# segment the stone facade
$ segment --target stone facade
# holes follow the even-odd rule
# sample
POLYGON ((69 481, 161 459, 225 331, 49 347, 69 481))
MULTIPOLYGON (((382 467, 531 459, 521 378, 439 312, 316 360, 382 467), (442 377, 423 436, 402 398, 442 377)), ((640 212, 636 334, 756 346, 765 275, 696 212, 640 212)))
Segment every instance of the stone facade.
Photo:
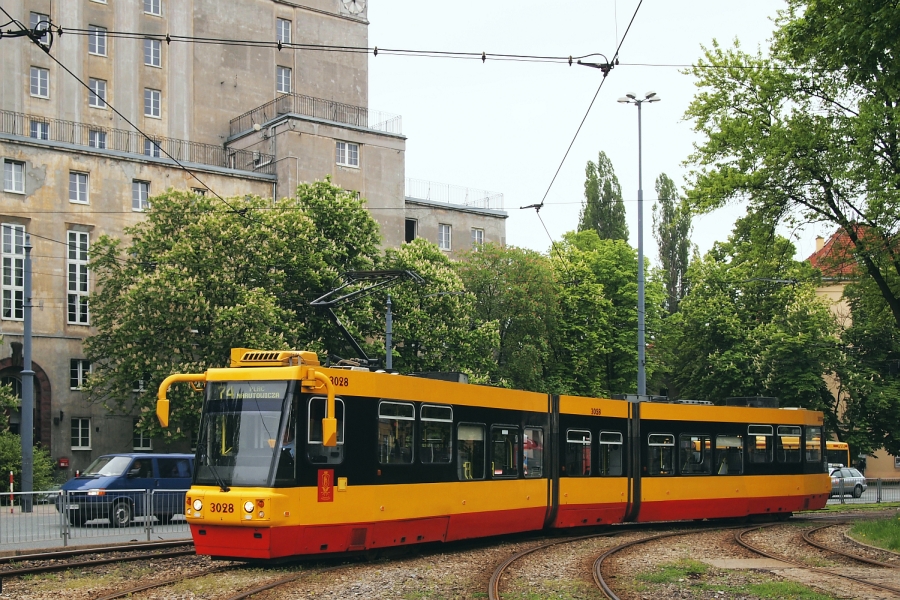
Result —
MULTIPOLYGON (((83 260, 99 235, 124 236, 124 229, 140 220, 149 197, 169 189, 213 190, 223 197, 252 194, 275 199, 291 195, 297 184, 330 176, 335 183, 362 195, 380 225, 384 246, 400 246, 408 236, 407 218, 418 220, 420 235, 437 242, 438 223, 452 223, 456 236, 451 254, 468 244, 469 229, 485 230, 485 241, 505 242, 505 213, 447 204, 434 206, 405 197, 405 139, 400 129, 400 117, 368 110, 368 55, 364 52, 328 52, 314 46, 368 47, 367 12, 344 0, 232 0, 66 0, 10 0, 3 7, 27 26, 47 17, 65 33, 54 36, 50 54, 73 72, 74 78, 27 38, 3 38, 0 58, 0 161, 5 171, 0 203, 5 269, 2 290, 9 298, 0 312, 0 380, 17 386, 21 365, 21 284, 14 278, 26 232, 33 247, 33 358, 35 375, 35 439, 56 458, 69 458, 69 471, 59 473, 62 480, 104 453, 133 451, 150 443, 134 435, 132 415, 109 415, 101 406, 87 403, 77 383, 86 368, 81 343, 92 331, 86 299, 94 284, 83 260), (273 47, 277 39, 308 47, 273 47), (233 41, 203 44, 201 38, 233 41), (166 153, 180 160, 187 169, 180 168, 166 153)), ((165 446, 163 440, 151 440, 154 451, 187 450, 188 441, 165 446)))

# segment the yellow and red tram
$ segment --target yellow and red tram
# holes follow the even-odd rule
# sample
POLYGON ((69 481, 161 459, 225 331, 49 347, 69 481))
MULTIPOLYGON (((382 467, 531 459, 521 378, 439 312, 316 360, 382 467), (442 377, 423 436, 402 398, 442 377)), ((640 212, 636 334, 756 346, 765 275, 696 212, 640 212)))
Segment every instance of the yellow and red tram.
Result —
POLYGON ((824 467, 823 414, 804 410, 713 406, 557 396, 351 368, 322 367, 312 352, 233 349, 231 367, 169 377, 160 386, 157 413, 163 426, 168 425, 167 387, 176 382, 203 383, 205 397, 198 440, 194 483, 186 497, 185 513, 198 553, 221 557, 256 559, 355 551, 426 542, 447 541, 525 531, 615 523, 767 515, 789 516, 794 511, 824 507, 832 485, 824 467))

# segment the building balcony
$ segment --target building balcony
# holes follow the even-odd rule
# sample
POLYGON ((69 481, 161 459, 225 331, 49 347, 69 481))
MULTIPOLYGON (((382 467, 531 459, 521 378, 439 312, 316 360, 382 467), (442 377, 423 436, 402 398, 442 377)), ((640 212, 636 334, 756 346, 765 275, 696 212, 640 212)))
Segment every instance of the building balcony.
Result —
POLYGON ((230 121, 230 138, 235 137, 252 130, 256 126, 261 127, 270 121, 282 115, 292 114, 349 126, 402 136, 402 116, 323 99, 297 94, 282 94, 272 101, 251 110, 235 118, 230 121))
POLYGON ((113 151, 132 155, 136 157, 156 159, 166 163, 175 164, 168 156, 173 157, 180 162, 217 167, 266 175, 275 175, 274 156, 258 152, 233 149, 214 145, 157 136, 146 137, 140 133, 69 121, 47 118, 4 110, 0 110, 0 134, 5 134, 24 137, 36 142, 54 142, 88 148, 93 151, 113 151))

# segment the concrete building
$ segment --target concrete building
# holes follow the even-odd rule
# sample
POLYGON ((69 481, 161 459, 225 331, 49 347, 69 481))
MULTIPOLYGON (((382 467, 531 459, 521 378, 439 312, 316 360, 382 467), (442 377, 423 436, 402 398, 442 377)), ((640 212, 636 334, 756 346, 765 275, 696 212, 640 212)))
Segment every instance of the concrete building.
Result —
POLYGON ((87 266, 91 243, 101 235, 122 236, 124 228, 140 220, 151 196, 169 189, 213 190, 223 197, 256 194, 274 199, 292 194, 297 183, 331 177, 335 183, 364 197, 380 225, 385 246, 398 246, 410 238, 410 219, 418 223, 411 235, 439 242, 443 224, 452 229, 446 251, 451 255, 475 241, 505 243, 505 212, 494 207, 415 199, 406 194, 405 147, 400 117, 368 109, 368 52, 326 52, 325 46, 366 48, 369 42, 366 0, 83 0, 10 0, 3 7, 28 28, 54 27, 40 40, 49 45, 49 54, 25 37, 0 39, 0 159, 5 175, 0 197, 2 283, 0 381, 20 386, 23 288, 21 272, 26 232, 33 247, 35 438, 56 459, 66 459, 72 474, 102 453, 137 449, 186 450, 187 442, 166 446, 135 431, 133 416, 108 414, 101 406, 88 403, 79 388, 90 368, 82 352, 82 340, 92 333, 89 300, 93 282, 87 266), (184 163, 183 170, 168 155, 184 163))

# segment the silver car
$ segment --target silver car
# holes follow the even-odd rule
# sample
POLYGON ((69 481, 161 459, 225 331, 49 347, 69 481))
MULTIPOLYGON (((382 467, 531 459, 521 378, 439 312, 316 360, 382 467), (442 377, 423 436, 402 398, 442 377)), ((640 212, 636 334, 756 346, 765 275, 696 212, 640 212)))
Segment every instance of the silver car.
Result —
POLYGON ((831 470, 831 477, 832 487, 831 496, 840 496, 844 494, 851 494, 855 498, 859 498, 867 488, 866 478, 861 472, 854 468, 842 467, 831 470))

